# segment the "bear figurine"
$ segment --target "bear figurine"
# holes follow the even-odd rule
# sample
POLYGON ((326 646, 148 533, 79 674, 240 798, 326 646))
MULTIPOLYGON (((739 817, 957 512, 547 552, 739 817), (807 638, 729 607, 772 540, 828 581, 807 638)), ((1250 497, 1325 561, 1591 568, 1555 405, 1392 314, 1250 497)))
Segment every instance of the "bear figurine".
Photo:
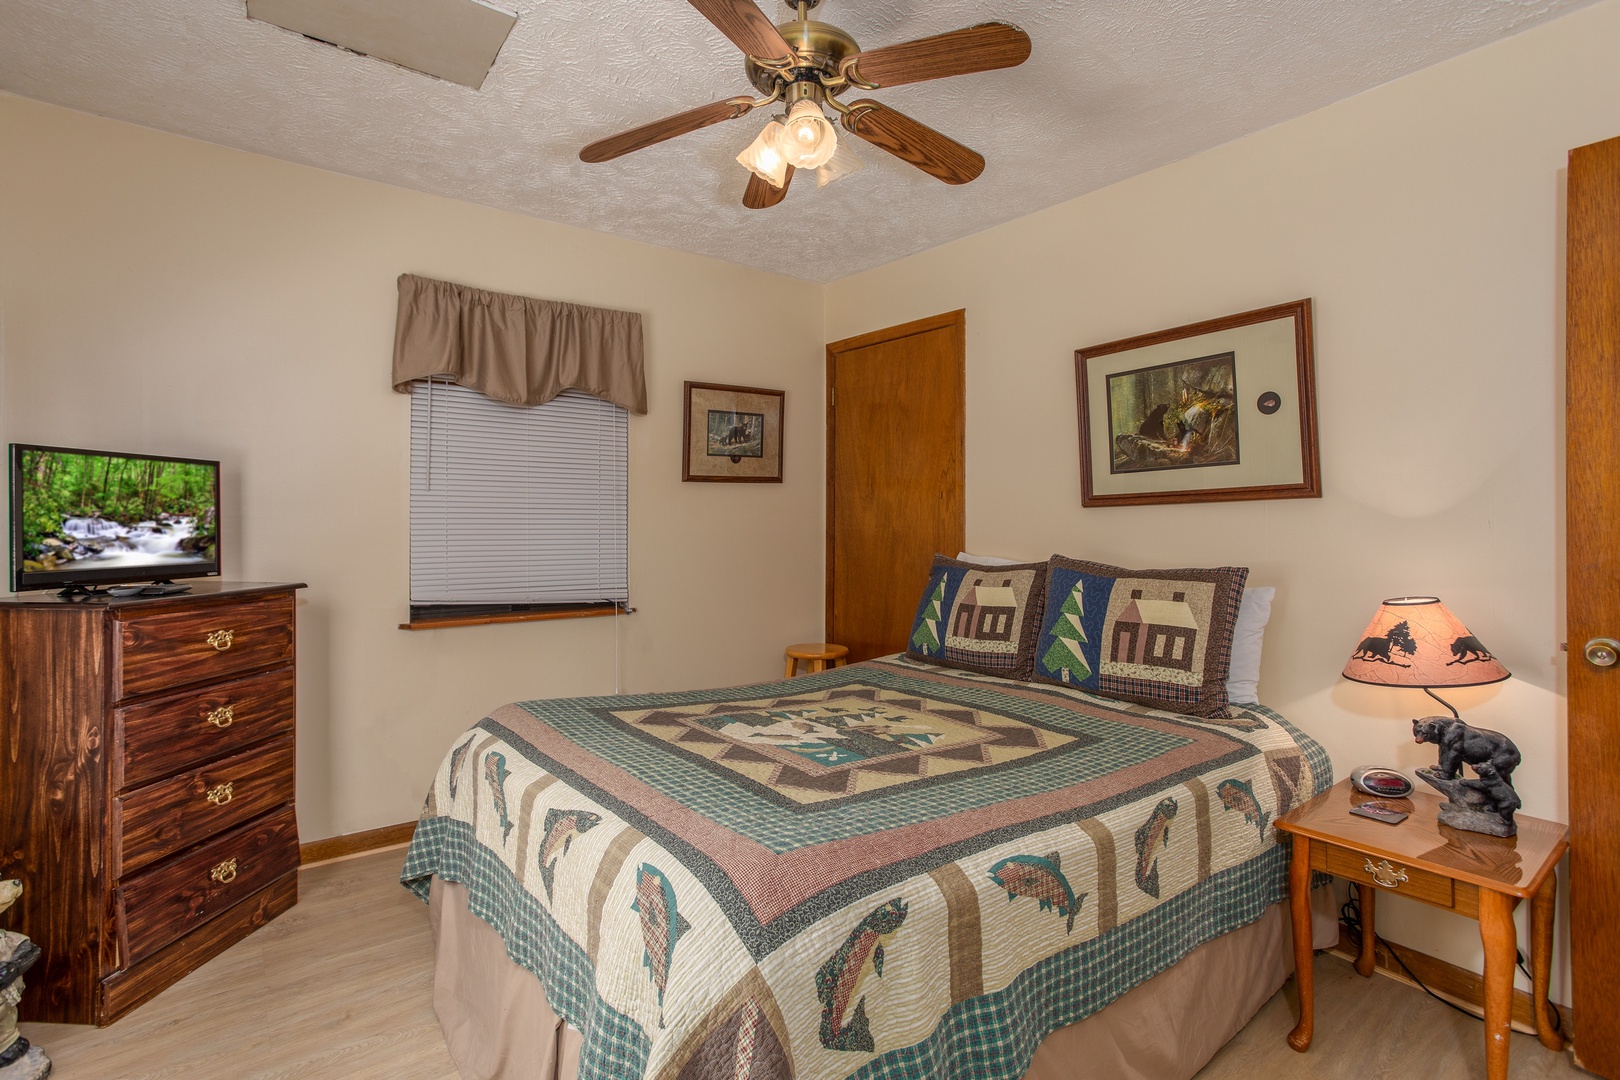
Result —
POLYGON ((1474 766, 1488 761, 1504 783, 1510 783, 1512 773, 1521 761, 1520 753, 1512 741, 1500 733, 1487 729, 1473 727, 1456 718, 1441 716, 1415 718, 1412 722, 1414 740, 1419 743, 1431 743, 1439 746, 1439 760, 1436 772, 1442 779, 1455 779, 1460 776, 1463 763, 1474 766))
POLYGON ((1511 784, 1511 774, 1521 761, 1520 752, 1510 739, 1498 732, 1471 726, 1454 717, 1432 716, 1412 720, 1414 741, 1434 744, 1440 749, 1437 768, 1418 768, 1415 775, 1447 796, 1449 803, 1438 810, 1440 823, 1464 830, 1506 837, 1517 835, 1513 814, 1523 803, 1511 784), (1463 765, 1471 766, 1478 778, 1470 779, 1463 777, 1463 765))

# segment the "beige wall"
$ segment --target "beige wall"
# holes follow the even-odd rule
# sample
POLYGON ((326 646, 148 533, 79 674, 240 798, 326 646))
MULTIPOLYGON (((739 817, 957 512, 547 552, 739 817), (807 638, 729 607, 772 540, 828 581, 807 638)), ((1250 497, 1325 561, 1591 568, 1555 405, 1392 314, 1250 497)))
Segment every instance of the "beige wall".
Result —
MULTIPOLYGON (((1566 821, 1562 520, 1562 293, 1564 166, 1568 149, 1620 133, 1620 2, 1614 0, 1240 141, 984 233, 836 283, 828 289, 828 337, 838 338, 961 306, 968 312, 968 540, 971 550, 1037 559, 1055 551, 1137 566, 1243 564, 1280 591, 1265 650, 1262 696, 1326 745, 1341 777, 1359 764, 1432 764, 1434 748, 1412 745, 1406 718, 1438 711, 1420 692, 1371 688, 1340 680, 1339 671, 1382 597, 1435 592, 1507 663, 1514 680, 1450 695, 1469 721, 1509 733, 1526 757, 1515 777, 1528 813, 1566 821), (1073 351, 1079 347, 1308 296, 1314 297, 1323 499, 1172 507, 1080 508, 1073 351)), ((1385 934, 1479 970, 1472 923, 1393 902, 1379 908, 1385 934)))
POLYGON ((437 762, 455 733, 510 699, 614 692, 616 661, 625 691, 717 685, 779 677, 782 645, 820 636, 822 596, 822 312, 816 287, 703 258, 268 159, 0 95, 0 312, 4 440, 221 458, 228 577, 309 582, 300 602, 299 811, 305 841, 415 818, 437 762), (651 412, 630 422, 632 616, 408 633, 395 628, 408 614, 408 399, 389 388, 396 276, 405 271, 506 291, 643 313, 651 412), (777 486, 680 483, 683 379, 786 388, 785 483, 777 486))

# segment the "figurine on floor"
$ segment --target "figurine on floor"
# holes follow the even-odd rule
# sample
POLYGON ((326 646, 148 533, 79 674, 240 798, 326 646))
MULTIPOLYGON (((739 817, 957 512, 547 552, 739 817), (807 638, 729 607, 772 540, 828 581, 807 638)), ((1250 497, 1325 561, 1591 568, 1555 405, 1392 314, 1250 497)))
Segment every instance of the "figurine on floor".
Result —
MULTIPOLYGON (((41 950, 24 935, 0 930, 0 1080, 42 1080, 50 1075, 53 1066, 42 1050, 21 1036, 17 1024, 17 1008, 24 988, 21 976, 41 956, 41 950)), ((22 894, 22 882, 14 880, 0 881, 0 915, 22 894)))
POLYGON ((1521 761, 1520 752, 1510 739, 1495 731, 1472 727, 1454 717, 1432 716, 1412 720, 1415 741, 1439 746, 1438 768, 1418 768, 1415 775, 1446 795, 1450 803, 1439 810, 1439 822, 1455 828, 1504 837, 1517 835, 1512 815, 1523 804, 1511 784, 1511 774, 1521 761), (1472 766, 1479 779, 1466 779, 1461 771, 1464 764, 1472 766))

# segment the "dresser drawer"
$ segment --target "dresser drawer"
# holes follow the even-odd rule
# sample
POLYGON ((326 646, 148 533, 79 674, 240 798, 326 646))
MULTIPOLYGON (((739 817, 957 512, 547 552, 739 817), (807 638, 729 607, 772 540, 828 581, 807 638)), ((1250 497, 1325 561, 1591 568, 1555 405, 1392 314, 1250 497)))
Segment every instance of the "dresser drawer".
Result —
POLYGON ((113 799, 114 877, 126 875, 284 803, 295 800, 294 746, 292 738, 285 738, 145 786, 113 799))
POLYGON ((288 806, 208 841, 190 853, 151 868, 124 881, 118 887, 116 905, 123 966, 139 961, 298 866, 299 852, 295 811, 288 806))
POLYGON ((1313 868, 1324 870, 1336 877, 1374 886, 1385 892, 1393 892, 1444 908, 1453 906, 1453 883, 1451 879, 1388 859, 1373 857, 1318 841, 1311 844, 1313 868))
POLYGON ((156 780, 197 763, 227 754, 259 741, 294 733, 296 690, 294 670, 291 666, 119 709, 114 712, 115 743, 120 749, 114 759, 114 788, 122 790, 156 780))
POLYGON ((147 615, 133 614, 121 619, 115 639, 114 700, 226 677, 288 662, 294 657, 294 607, 291 595, 262 597, 245 602, 204 605, 190 610, 147 615))

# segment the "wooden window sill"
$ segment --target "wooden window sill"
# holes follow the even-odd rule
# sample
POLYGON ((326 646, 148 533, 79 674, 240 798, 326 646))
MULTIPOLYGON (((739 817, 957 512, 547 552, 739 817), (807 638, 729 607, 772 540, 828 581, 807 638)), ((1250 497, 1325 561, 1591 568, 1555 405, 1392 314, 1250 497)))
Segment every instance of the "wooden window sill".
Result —
POLYGON ((400 630, 414 631, 493 624, 598 617, 611 617, 617 614, 632 614, 636 610, 631 607, 609 607, 565 608, 533 611, 472 614, 434 618, 417 618, 397 625, 400 630))

